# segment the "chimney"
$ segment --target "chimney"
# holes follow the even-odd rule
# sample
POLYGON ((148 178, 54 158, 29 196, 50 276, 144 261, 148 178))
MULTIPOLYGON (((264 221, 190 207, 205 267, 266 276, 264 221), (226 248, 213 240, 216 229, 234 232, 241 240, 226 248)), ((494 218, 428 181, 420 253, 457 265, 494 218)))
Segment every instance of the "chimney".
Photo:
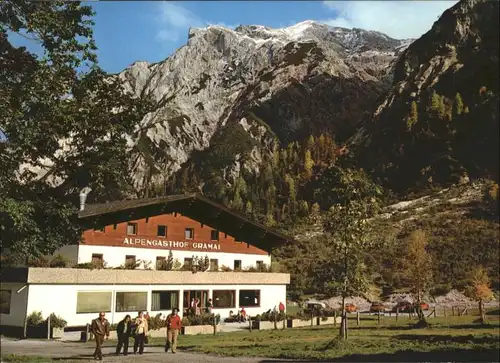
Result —
POLYGON ((88 187, 86 187, 81 190, 79 195, 80 199, 80 211, 83 211, 85 208, 85 203, 87 196, 90 192, 92 189, 88 187))

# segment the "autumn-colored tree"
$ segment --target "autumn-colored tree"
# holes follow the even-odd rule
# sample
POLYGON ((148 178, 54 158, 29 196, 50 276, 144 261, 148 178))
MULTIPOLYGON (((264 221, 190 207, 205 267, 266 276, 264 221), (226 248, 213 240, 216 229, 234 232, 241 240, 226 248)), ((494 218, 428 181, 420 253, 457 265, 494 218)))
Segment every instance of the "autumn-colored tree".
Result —
POLYGON ((314 160, 312 159, 311 152, 310 150, 306 150, 305 154, 304 155, 304 172, 303 177, 305 181, 310 180, 312 176, 312 172, 314 165, 314 160))
POLYGON ((464 105, 463 100, 460 94, 461 93, 457 93, 455 97, 455 100, 453 104, 453 115, 459 116, 463 113, 464 109, 464 105))
POLYGON ((470 284, 466 291, 468 296, 472 298, 478 302, 479 311, 480 315, 480 323, 483 324, 487 321, 486 320, 484 309, 484 302, 493 299, 493 293, 490 287, 490 280, 486 270, 483 266, 479 266, 473 270, 471 274, 470 284))
POLYGON ((407 251, 404 261, 405 269, 405 274, 416 300, 417 308, 417 314, 420 322, 425 323, 425 317, 420 306, 424 294, 428 291, 432 278, 432 260, 431 256, 427 251, 428 238, 425 232, 421 230, 415 230, 409 235, 407 251))
POLYGON ((412 101, 411 104, 410 110, 410 114, 407 121, 407 126, 409 130, 418 122, 418 112, 417 105, 415 101, 412 101))

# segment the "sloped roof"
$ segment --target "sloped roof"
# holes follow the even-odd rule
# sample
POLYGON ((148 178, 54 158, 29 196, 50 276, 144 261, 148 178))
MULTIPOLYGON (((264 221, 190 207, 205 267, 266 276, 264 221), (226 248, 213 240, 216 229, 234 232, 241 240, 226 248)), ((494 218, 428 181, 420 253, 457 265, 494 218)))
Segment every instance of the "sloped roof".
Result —
POLYGON ((79 217, 83 224, 89 227, 94 227, 124 222, 133 219, 140 219, 157 215, 176 212, 235 237, 238 241, 243 241, 267 251, 293 239, 256 222, 250 220, 244 216, 229 209, 224 206, 196 193, 188 194, 173 195, 151 198, 118 201, 98 204, 87 204, 84 210, 79 212, 79 217))

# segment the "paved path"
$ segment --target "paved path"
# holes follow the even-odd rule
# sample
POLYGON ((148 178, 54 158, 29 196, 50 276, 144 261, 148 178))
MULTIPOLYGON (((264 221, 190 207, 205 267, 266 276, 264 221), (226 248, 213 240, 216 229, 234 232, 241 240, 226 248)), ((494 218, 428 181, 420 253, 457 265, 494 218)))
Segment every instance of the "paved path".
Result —
MULTIPOLYGON (((85 343, 66 342, 58 341, 28 340, 15 340, 2 337, 0 342, 2 355, 14 354, 19 355, 41 356, 49 358, 46 362, 52 362, 52 359, 62 362, 94 362, 92 357, 94 346, 93 342, 85 343)), ((114 347, 103 347, 104 361, 111 362, 121 362, 130 363, 140 361, 140 363, 168 363, 172 362, 203 363, 245 363, 286 362, 286 360, 277 360, 262 358, 230 357, 222 357, 190 353, 179 351, 175 354, 164 352, 164 348, 159 346, 147 346, 143 355, 138 360, 138 356, 132 354, 126 357, 122 355, 117 358, 114 354, 114 347)))

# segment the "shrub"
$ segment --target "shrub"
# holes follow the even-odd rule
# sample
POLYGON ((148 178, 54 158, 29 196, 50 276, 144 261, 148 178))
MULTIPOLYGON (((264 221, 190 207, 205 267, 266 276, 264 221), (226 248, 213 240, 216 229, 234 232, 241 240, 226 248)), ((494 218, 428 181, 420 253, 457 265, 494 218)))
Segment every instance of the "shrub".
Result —
POLYGON ((42 325, 44 321, 42 313, 39 311, 33 311, 27 318, 27 325, 36 326, 42 325))
POLYGON ((91 270, 96 268, 95 264, 94 264, 91 262, 88 262, 84 263, 79 263, 75 265, 74 264, 74 268, 85 269, 91 269, 91 270))
POLYGON ((232 270, 231 268, 225 265, 222 265, 220 269, 223 272, 231 272, 232 270))
POLYGON ((158 330, 162 328, 166 327, 166 319, 162 319, 162 313, 159 313, 154 317, 149 320, 149 330, 158 330))
POLYGON ((68 266, 68 262, 66 258, 60 254, 59 254, 52 258, 52 259, 49 264, 49 267, 56 268, 64 268, 68 266))
POLYGON ((61 317, 53 313, 50 316, 50 326, 54 328, 63 328, 67 326, 67 321, 65 320, 61 317))
POLYGON ((218 313, 217 315, 211 314, 203 314, 201 315, 190 315, 186 317, 183 318, 182 322, 184 326, 188 326, 209 325, 213 325, 214 323, 214 318, 215 320, 215 324, 219 324, 220 322, 220 316, 218 313), (187 322, 187 324, 184 323, 187 322))
POLYGON ((28 265, 30 267, 49 267, 50 262, 48 258, 45 256, 40 256, 40 257, 32 259, 29 260, 28 265))

